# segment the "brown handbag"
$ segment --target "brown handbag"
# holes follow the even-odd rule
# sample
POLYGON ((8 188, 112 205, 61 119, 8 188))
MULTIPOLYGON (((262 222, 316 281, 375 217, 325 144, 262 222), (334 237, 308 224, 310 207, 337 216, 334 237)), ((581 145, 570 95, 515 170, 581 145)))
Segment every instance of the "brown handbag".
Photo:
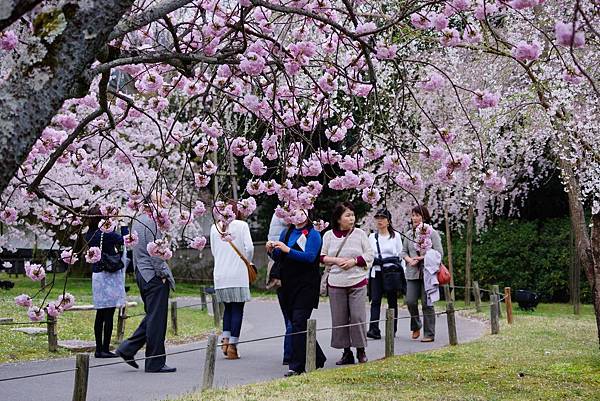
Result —
POLYGON ((258 272, 256 266, 247 259, 239 250, 232 241, 229 241, 229 243, 238 256, 240 257, 246 266, 249 280, 249 284, 253 284, 257 279, 258 272))

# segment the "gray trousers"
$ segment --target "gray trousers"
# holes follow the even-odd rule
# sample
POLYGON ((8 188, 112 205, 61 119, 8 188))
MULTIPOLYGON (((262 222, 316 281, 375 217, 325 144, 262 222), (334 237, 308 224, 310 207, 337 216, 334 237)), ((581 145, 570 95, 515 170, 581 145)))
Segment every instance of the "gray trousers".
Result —
POLYGON ((367 346, 366 327, 367 320, 366 315, 367 286, 358 288, 328 288, 330 300, 330 304, 332 320, 332 327, 350 324, 357 324, 349 327, 336 328, 332 330, 331 347, 339 349, 352 347, 363 348, 367 346))
POLYGON ((435 338, 435 319, 436 321, 435 311, 433 306, 427 306, 426 296, 423 279, 413 280, 408 279, 407 282, 407 292, 405 300, 411 317, 410 326, 411 331, 420 330, 422 326, 418 308, 418 300, 421 299, 421 303, 424 323, 424 337, 435 338))

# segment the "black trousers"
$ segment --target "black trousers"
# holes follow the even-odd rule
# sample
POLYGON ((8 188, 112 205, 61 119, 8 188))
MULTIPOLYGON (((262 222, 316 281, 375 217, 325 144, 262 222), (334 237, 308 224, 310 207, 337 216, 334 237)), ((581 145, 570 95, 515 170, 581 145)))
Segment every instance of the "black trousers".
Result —
MULTIPOLYGON (((169 291, 170 289, 168 280, 164 283, 157 277, 152 278, 149 282, 145 282, 140 273, 136 271, 136 279, 144 304, 145 316, 131 337, 124 341, 118 348, 119 352, 127 356, 133 356, 146 344, 146 349, 145 356, 148 357, 165 354, 165 340, 167 324, 169 291)), ((145 371, 156 371, 161 369, 165 365, 166 359, 166 355, 145 360, 145 371)))
MULTIPOLYGON (((383 279, 382 271, 376 271, 375 277, 370 277, 369 281, 371 301, 371 312, 369 330, 379 334, 380 333, 379 322, 373 322, 380 320, 380 312, 382 300, 384 294, 383 279)), ((398 291, 389 291, 385 293, 388 304, 388 308, 393 309, 396 319, 398 315, 398 291)), ((397 332, 397 318, 394 322, 394 332, 397 332)))
MULTIPOLYGON (((289 369, 298 372, 305 372, 306 352, 306 333, 298 334, 293 334, 294 333, 305 331, 307 330, 307 321, 310 317, 312 313, 312 308, 308 309, 293 309, 286 312, 291 321, 292 327, 292 333, 291 339, 292 345, 292 351, 291 360, 289 363, 289 369)), ((325 365, 326 357, 317 341, 316 348, 316 367, 321 368, 325 365)))
POLYGON ((97 353, 110 351, 110 345, 113 328, 113 319, 115 310, 115 306, 110 308, 102 308, 96 310, 96 314, 94 328, 96 347, 96 351, 97 353))

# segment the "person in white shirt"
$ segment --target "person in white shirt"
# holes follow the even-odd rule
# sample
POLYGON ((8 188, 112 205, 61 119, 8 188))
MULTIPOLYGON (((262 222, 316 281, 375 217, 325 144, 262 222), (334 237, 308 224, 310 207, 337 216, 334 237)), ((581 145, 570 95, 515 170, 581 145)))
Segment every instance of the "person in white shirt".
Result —
MULTIPOLYGON (((396 319, 398 315, 398 293, 405 294, 406 284, 400 256, 402 251, 402 239, 400 233, 394 230, 391 223, 391 213, 385 208, 377 211, 374 217, 377 231, 369 235, 369 241, 373 250, 375 258, 373 265, 369 273, 369 285, 371 305, 370 323, 367 337, 374 339, 381 339, 381 333, 379 327, 380 312, 382 299, 385 293, 389 308, 394 310, 396 319)), ((397 328, 397 320, 394 320, 394 333, 397 328)))
POLYGON ((223 318, 222 350, 227 359, 239 359, 237 348, 242 324, 244 303, 251 300, 247 267, 242 259, 234 250, 233 245, 251 262, 253 256, 254 248, 248 224, 241 220, 236 205, 232 203, 237 219, 224 228, 220 223, 213 224, 210 231, 210 245, 214 260, 214 281, 215 295, 218 302, 223 302, 225 306, 223 318), (223 239, 222 233, 229 233, 233 238, 231 243, 223 239))

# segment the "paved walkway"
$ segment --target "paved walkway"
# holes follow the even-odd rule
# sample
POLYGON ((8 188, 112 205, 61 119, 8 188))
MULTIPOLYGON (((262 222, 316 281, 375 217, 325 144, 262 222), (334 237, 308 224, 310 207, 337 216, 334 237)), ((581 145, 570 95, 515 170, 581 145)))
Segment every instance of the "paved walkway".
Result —
MULTIPOLYGON (((145 374, 142 369, 136 370, 124 364, 90 369, 87 401, 140 401, 161 400, 197 390, 201 384, 205 351, 195 351, 167 357, 167 364, 178 369, 175 374, 145 374)), ((225 360, 220 352, 217 353, 215 387, 227 387, 279 378, 287 371, 287 367, 282 365, 282 338, 239 345, 240 360, 234 361, 225 360)), ((0 383, 0 399, 14 401, 29 401, 39 399, 46 401, 63 401, 72 399, 74 372, 0 383)), ((283 333, 283 323, 278 304, 274 301, 252 301, 246 305, 242 334, 243 340, 275 335, 283 333)), ((439 315, 437 321, 436 342, 427 344, 409 340, 409 319, 399 319, 398 334, 395 340, 395 354, 413 353, 442 347, 448 345, 448 335, 445 315, 439 315)), ((0 378, 73 368, 74 358, 6 364, 0 365, 0 378)), ((484 334, 485 325, 477 321, 457 317, 458 337, 459 343, 473 340, 484 334)), ((327 357, 326 368, 333 368, 341 352, 329 347, 330 331, 318 331, 318 339, 327 357)), ((331 323, 328 303, 323 305, 312 314, 320 327, 330 327, 331 323)), ((366 352, 371 361, 384 357, 384 339, 370 342, 366 352)), ((206 341, 177 346, 168 347, 168 353, 206 346, 206 341)), ((197 299, 187 298, 177 302, 182 306, 187 303, 198 303, 197 299)), ((92 357, 90 361, 91 366, 115 360, 96 360, 92 357)), ((400 312, 401 316, 409 315, 405 309, 400 312)))

